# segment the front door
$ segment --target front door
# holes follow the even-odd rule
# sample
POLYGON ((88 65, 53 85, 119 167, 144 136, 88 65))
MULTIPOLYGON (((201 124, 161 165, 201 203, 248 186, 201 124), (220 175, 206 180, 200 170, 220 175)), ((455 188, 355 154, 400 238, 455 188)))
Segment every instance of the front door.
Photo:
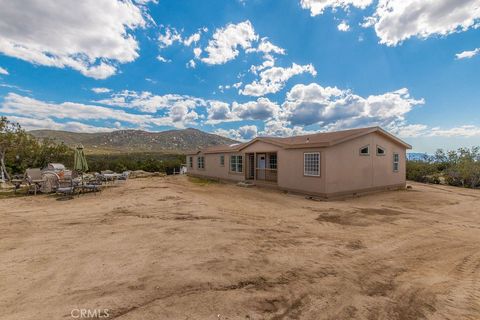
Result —
POLYGON ((265 180, 266 159, 266 154, 257 154, 257 179, 261 180, 265 180))
POLYGON ((247 179, 254 179, 255 177, 255 159, 254 154, 249 154, 247 155, 248 161, 248 166, 247 175, 247 179))

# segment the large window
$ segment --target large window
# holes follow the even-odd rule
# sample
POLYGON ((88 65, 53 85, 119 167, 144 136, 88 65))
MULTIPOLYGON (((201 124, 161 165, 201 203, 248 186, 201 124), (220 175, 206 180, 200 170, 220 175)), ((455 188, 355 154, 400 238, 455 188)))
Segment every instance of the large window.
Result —
POLYGON ((203 156, 199 156, 198 158, 197 156, 197 165, 198 169, 204 169, 205 167, 205 160, 203 156))
POLYGON ((224 155, 220 155, 220 166, 224 166, 225 164, 225 156, 224 155))
POLYGON ((399 155, 398 153, 394 153, 393 156, 393 170, 394 172, 398 172, 399 170, 399 155))
POLYGON ((320 176, 320 153, 318 152, 312 152, 310 153, 304 153, 304 175, 307 176, 320 176))
POLYGON ((269 169, 277 169, 277 154, 272 154, 274 153, 270 154, 269 155, 269 169))
POLYGON ((230 158, 230 171, 239 173, 243 172, 243 157, 240 155, 232 155, 230 158))
POLYGON ((189 167, 192 168, 193 168, 193 157, 190 156, 189 159, 189 167))

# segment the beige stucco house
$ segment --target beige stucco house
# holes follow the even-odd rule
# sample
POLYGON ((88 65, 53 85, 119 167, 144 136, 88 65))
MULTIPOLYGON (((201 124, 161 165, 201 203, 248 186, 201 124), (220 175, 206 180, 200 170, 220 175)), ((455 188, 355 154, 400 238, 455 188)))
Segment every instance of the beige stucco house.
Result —
POLYGON ((274 137, 258 137, 246 143, 205 148, 187 154, 187 169, 189 175, 227 181, 250 181, 257 185, 276 187, 280 189, 328 198, 357 194, 379 190, 389 190, 405 188, 406 180, 406 152, 411 146, 388 132, 378 127, 365 128, 284 138, 274 137))

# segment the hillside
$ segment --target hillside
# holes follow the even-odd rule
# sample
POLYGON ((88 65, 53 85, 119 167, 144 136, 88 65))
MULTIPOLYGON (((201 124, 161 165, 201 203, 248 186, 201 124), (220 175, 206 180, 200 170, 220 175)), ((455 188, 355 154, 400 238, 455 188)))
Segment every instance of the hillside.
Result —
POLYGON ((81 143, 87 151, 94 153, 119 153, 142 152, 181 153, 201 147, 216 145, 235 143, 237 141, 231 139, 208 133, 195 129, 190 128, 182 130, 172 130, 160 132, 150 132, 138 130, 122 130, 104 133, 79 133, 63 131, 47 130, 35 130, 28 132, 39 139, 50 138, 60 143, 61 142, 71 146, 81 143))

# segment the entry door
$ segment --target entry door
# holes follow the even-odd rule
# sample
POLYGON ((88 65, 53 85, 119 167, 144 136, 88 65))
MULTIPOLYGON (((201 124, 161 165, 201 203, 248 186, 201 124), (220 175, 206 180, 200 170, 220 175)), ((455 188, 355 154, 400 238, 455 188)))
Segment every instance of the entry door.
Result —
POLYGON ((257 179, 264 180, 265 180, 266 159, 266 154, 257 154, 257 179))
POLYGON ((255 159, 254 154, 248 154, 248 174, 247 179, 254 179, 255 175, 255 159))

